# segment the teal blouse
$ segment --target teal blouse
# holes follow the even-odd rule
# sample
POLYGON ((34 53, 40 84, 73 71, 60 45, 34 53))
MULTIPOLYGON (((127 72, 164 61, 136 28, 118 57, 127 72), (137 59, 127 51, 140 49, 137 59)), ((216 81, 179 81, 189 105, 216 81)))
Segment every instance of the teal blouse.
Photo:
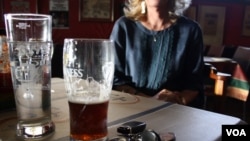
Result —
POLYGON ((115 44, 115 67, 114 86, 119 85, 126 84, 136 88, 148 95, 152 96, 164 88, 175 91, 180 91, 185 89, 201 91, 198 99, 202 100, 203 95, 203 76, 202 71, 204 63, 203 60, 203 39, 201 29, 197 23, 185 17, 180 17, 174 25, 167 29, 160 31, 151 31, 144 27, 140 22, 131 20, 125 17, 121 17, 116 21, 111 34, 110 39, 114 40, 115 44))

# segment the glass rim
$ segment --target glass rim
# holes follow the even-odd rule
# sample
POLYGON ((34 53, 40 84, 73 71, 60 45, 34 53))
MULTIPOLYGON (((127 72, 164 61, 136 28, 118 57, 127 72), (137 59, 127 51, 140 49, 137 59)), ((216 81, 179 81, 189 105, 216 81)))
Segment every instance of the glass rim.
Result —
POLYGON ((112 42, 114 41, 110 39, 100 38, 66 38, 65 37, 64 42, 69 41, 82 41, 93 42, 91 41, 104 42, 102 41, 107 42, 112 42))
POLYGON ((11 41, 7 40, 8 43, 47 43, 54 44, 53 41, 44 41, 38 40, 24 41, 11 41))
POLYGON ((8 13, 4 14, 4 17, 7 19, 24 20, 42 20, 47 19, 51 20, 52 19, 51 15, 44 14, 28 13, 8 13))

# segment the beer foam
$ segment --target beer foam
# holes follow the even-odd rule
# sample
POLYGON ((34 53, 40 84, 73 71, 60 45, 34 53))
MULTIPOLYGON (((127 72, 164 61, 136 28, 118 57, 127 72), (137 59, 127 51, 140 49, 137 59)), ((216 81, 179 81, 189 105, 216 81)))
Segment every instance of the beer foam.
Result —
POLYGON ((68 98, 70 102, 79 103, 86 103, 84 104, 91 103, 102 103, 109 100, 110 98, 112 84, 107 84, 102 81, 98 82, 99 81, 95 81, 93 77, 88 77, 88 79, 86 80, 80 78, 74 77, 70 79, 72 81, 68 82, 66 80, 66 87, 68 98))
POLYGON ((68 101, 73 103, 86 104, 92 104, 105 103, 103 102, 109 101, 110 98, 108 97, 100 97, 102 98, 98 97, 94 96, 95 97, 87 96, 68 96, 68 101))

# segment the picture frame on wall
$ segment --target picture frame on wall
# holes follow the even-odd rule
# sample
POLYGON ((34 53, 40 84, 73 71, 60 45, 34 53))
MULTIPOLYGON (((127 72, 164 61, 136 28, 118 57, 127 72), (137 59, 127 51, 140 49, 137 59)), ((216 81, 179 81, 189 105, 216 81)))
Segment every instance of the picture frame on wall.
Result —
POLYGON ((55 28, 68 28, 69 26, 69 0, 50 0, 49 3, 49 12, 52 17, 52 27, 55 28))
POLYGON ((4 13, 37 13, 37 0, 4 0, 4 13))
MULTIPOLYGON (((1 14, 1 17, 0 17, 0 29, 4 29, 4 15, 3 14, 5 14, 3 13, 3 1, 2 0, 0 0, 0 14, 1 14)), ((3 34, 0 32, 0 35, 3 34)), ((1 30, 0 30, 1 31, 1 30)))
POLYGON ((109 22, 113 21, 114 17, 113 18, 114 6, 114 0, 80 0, 80 4, 79 17, 80 21, 105 21, 109 22))
POLYGON ((242 35, 245 36, 250 36, 250 5, 247 5, 245 8, 244 13, 245 11, 243 21, 242 31, 242 35))
POLYGON ((4 1, 0 0, 0 15, 1 13, 0 23, 4 21, 3 12, 3 2, 4 1))
POLYGON ((200 5, 198 11, 199 9, 198 16, 198 21, 200 25, 203 32, 203 34, 204 44, 209 45, 221 45, 223 44, 224 28, 225 16, 226 12, 226 8, 222 6, 204 5, 200 5))

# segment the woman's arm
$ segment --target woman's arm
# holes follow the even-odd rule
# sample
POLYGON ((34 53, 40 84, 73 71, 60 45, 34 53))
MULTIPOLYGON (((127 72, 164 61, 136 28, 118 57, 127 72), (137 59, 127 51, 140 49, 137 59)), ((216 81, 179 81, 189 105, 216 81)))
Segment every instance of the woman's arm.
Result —
POLYGON ((133 87, 128 85, 120 85, 118 86, 114 86, 113 89, 119 91, 132 94, 135 95, 144 96, 145 97, 149 97, 149 96, 139 91, 133 87))
POLYGON ((176 91, 170 91, 166 89, 164 89, 162 90, 154 96, 156 99, 170 102, 177 103, 185 105, 189 104, 189 103, 195 99, 198 94, 198 91, 188 90, 184 90, 180 92, 176 91))
MULTIPOLYGON (((180 92, 174 91, 170 91, 166 89, 164 89, 162 90, 154 96, 156 99, 165 101, 167 102, 171 102, 186 105, 195 99, 195 98, 198 94, 198 91, 186 90, 184 90, 180 92)), ((131 86, 127 85, 121 85, 117 86, 113 86, 115 87, 112 89, 119 91, 132 94, 135 95, 143 96, 145 97, 149 97, 149 96, 139 91, 131 86)))

